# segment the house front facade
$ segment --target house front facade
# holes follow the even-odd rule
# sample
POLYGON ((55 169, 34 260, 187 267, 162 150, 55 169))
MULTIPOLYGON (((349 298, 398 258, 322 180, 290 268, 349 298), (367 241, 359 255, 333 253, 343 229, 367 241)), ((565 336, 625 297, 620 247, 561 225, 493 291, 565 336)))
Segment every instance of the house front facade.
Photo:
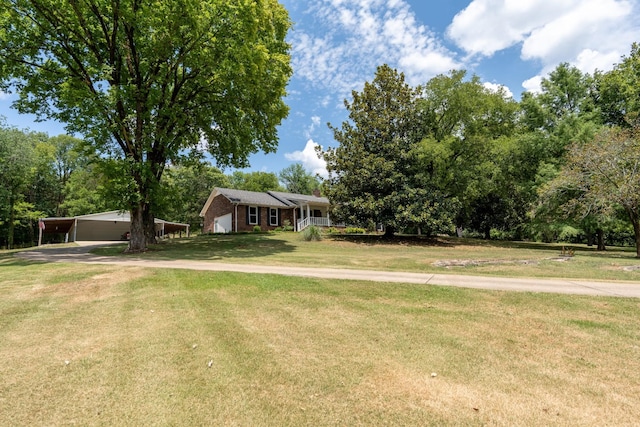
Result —
POLYGON ((295 231, 300 231, 311 225, 330 226, 331 222, 329 218, 329 202, 327 198, 318 196, 278 192, 256 192, 215 187, 200 213, 203 220, 203 233, 221 233, 253 231, 256 226, 265 231, 272 230, 287 225, 293 226, 295 231))

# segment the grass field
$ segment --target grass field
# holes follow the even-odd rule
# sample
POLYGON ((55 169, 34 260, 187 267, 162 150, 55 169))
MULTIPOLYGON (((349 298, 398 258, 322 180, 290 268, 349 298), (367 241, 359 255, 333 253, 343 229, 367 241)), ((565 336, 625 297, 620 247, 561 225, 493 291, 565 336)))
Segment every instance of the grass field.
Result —
MULTIPOLYGON (((480 291, 454 288, 281 277, 277 276, 148 269, 90 265, 29 263, 2 252, 0 266, 0 425, 239 425, 246 426, 401 425, 584 425, 636 425, 640 415, 640 300, 634 299, 480 291)), ((417 253, 407 258, 423 259, 427 269, 439 253, 444 258, 457 256, 456 246, 384 248, 380 245, 346 242, 300 243, 280 237, 248 235, 231 244, 225 236, 202 237, 190 244, 180 240, 150 252, 147 256, 275 262, 288 257, 322 263, 325 256, 349 266, 370 266, 367 259, 378 255, 397 268, 419 262, 402 258, 402 253, 417 253), (348 252, 332 254, 342 244, 348 252), (272 255, 264 246, 279 246, 272 255), (343 260, 351 252, 354 262, 343 260)), ((557 256, 557 248, 508 248, 514 258, 557 256)), ((478 248, 484 257, 506 258, 501 248, 478 248)), ((628 254, 609 252, 607 262, 634 262, 628 254)))
POLYGON ((604 252, 598 252, 583 245, 564 245, 523 242, 501 242, 451 238, 423 239, 409 238, 388 242, 374 236, 339 237, 329 237, 319 242, 304 242, 298 233, 271 233, 267 234, 206 235, 188 239, 169 240, 154 246, 147 254, 123 255, 124 245, 100 249, 96 252, 105 255, 139 257, 147 259, 180 259, 275 265, 290 265, 314 267, 332 267, 398 271, 529 277, 565 278, 640 281, 640 260, 635 258, 634 248, 610 248, 604 252), (563 247, 573 250, 574 257, 560 257, 563 247))

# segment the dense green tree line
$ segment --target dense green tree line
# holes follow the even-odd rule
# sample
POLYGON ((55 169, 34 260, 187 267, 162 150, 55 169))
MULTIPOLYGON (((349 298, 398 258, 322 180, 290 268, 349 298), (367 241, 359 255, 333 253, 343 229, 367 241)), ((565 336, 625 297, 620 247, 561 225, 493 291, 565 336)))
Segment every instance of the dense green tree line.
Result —
POLYGON ((339 145, 323 153, 329 174, 323 189, 333 203, 333 217, 360 226, 385 225, 388 236, 397 231, 431 234, 464 231, 489 238, 495 236, 544 240, 584 238, 604 249, 604 237, 628 233, 640 253, 640 177, 639 173, 640 47, 634 43, 630 54, 608 73, 596 72, 592 77, 567 64, 561 64, 543 80, 541 93, 524 93, 519 103, 499 91, 486 88, 476 76, 466 76, 464 70, 438 76, 415 88, 406 83, 402 74, 386 65, 379 67, 372 82, 367 82, 361 92, 353 92, 351 101, 344 101, 350 117, 340 127, 330 126, 339 145))
MULTIPOLYGON (((640 52, 636 44, 611 72, 587 75, 564 63, 543 79, 541 93, 524 93, 519 102, 498 91, 485 88, 477 77, 458 71, 436 77, 416 89, 406 83, 402 74, 385 65, 379 68, 373 81, 346 103, 350 118, 339 127, 332 126, 338 146, 323 153, 330 175, 321 188, 334 204, 332 217, 369 228, 382 222, 388 233, 401 232, 428 234, 461 232, 486 238, 589 241, 604 250, 606 241, 634 243, 640 249, 640 137, 639 122, 640 52)), ((64 135, 49 138, 46 134, 18 130, 4 123, 0 123, 0 246, 30 245, 37 237, 37 218, 45 216, 71 216, 116 209, 127 210, 128 179, 115 179, 120 163, 99 157, 92 144, 64 135)), ((257 191, 278 190, 309 194, 322 183, 296 163, 277 173, 236 171, 226 174, 194 155, 175 165, 167 165, 155 200, 157 217, 191 224, 193 229, 199 229, 199 212, 214 186, 257 191)))
MULTIPOLYGON (((0 122, 0 247, 30 246, 37 241, 37 222, 39 218, 73 216, 113 210, 128 210, 122 194, 126 192, 126 180, 121 182, 113 178, 114 172, 107 169, 117 166, 88 153, 90 148, 85 141, 65 135, 49 137, 45 134, 20 130, 0 122)), ((226 187, 254 191, 278 190, 311 194, 313 190, 320 187, 320 181, 308 172, 299 164, 294 164, 282 170, 279 174, 263 172, 249 172, 235 171, 226 175, 208 162, 195 158, 178 165, 167 166, 157 201, 156 216, 168 220, 190 224, 193 230, 199 229, 201 219, 199 213, 214 187, 226 187)))

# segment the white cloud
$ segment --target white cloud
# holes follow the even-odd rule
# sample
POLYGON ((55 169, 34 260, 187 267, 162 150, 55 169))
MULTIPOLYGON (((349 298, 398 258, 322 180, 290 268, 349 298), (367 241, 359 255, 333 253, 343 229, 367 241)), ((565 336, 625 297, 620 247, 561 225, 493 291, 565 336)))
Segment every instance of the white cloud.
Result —
POLYGON ((594 70, 609 70, 613 64, 620 62, 622 54, 616 51, 605 53, 589 49, 584 49, 577 57, 577 59, 574 65, 583 72, 590 72, 594 70))
POLYGON ((318 116, 312 116, 311 119, 311 123, 307 129, 305 131, 305 135, 310 139, 315 130, 320 124, 321 118, 318 116))
POLYGON ((326 178, 328 175, 326 167, 326 163, 323 159, 319 158, 316 151, 316 148, 321 146, 315 142, 310 138, 302 151, 295 151, 291 153, 285 153, 285 157, 287 160, 301 162, 304 167, 313 174, 317 174, 326 178))
POLYGON ((496 83, 486 82, 482 84, 484 87, 493 92, 497 93, 501 91, 503 92, 505 97, 508 98, 513 98, 513 94, 511 90, 506 86, 496 83))
POLYGON ((469 53, 489 56, 498 51, 523 41, 532 30, 543 25, 562 13, 571 9, 573 3, 581 0, 474 0, 463 10, 456 15, 447 31, 448 35, 462 48, 469 53))
POLYGON ((526 89, 539 89, 540 79, 551 71, 561 62, 567 62, 578 67, 581 71, 591 73, 596 69, 607 71, 627 52, 633 42, 640 39, 640 22, 637 18, 640 8, 640 0, 473 0, 469 6, 456 15, 447 31, 448 36, 471 56, 490 56, 499 51, 513 46, 521 45, 521 59, 537 61, 541 68, 540 73, 522 83, 526 89))
POLYGON ((621 47, 625 50, 629 49, 635 37, 625 27, 625 21, 630 15, 633 9, 631 4, 627 1, 607 0, 587 0, 578 2, 572 9, 561 15, 556 17, 530 33, 523 42, 522 51, 522 59, 539 59, 546 63, 558 63, 568 59, 573 62, 584 49, 592 49, 609 51, 613 50, 617 51, 621 47))
POLYGON ((4 92, 1 89, 0 92, 0 100, 5 100, 10 98, 11 94, 4 92))
POLYGON ((376 67, 386 63, 404 73, 409 83, 414 85, 424 83, 435 75, 460 67, 454 53, 445 48, 435 34, 417 21, 409 5, 403 0, 311 0, 309 10, 316 28, 322 26, 318 36, 293 29, 292 37, 292 62, 295 73, 294 77, 306 80, 316 87, 329 90, 342 98, 348 97, 352 90, 359 90, 365 81, 372 81, 376 67))
POLYGON ((542 75, 538 75, 526 80, 522 83, 523 88, 529 92, 536 93, 540 93, 542 90, 541 86, 542 80, 542 75))

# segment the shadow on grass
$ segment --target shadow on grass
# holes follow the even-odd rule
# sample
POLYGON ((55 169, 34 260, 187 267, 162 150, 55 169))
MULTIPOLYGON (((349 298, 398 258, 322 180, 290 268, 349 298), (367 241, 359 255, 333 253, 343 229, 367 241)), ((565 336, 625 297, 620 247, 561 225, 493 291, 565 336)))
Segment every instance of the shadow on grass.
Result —
POLYGON ((91 250, 91 254, 105 256, 129 256, 146 259, 169 260, 177 259, 190 260, 222 261, 230 259, 257 258, 282 253, 293 252, 296 248, 285 240, 275 239, 272 235, 257 233, 250 233, 246 234, 225 234, 203 235, 186 239, 167 240, 154 245, 150 245, 146 253, 125 254, 123 246, 104 247, 91 250))
POLYGON ((373 245, 390 245, 436 247, 447 247, 454 248, 458 246, 463 246, 511 249, 522 249, 548 251, 562 251, 562 249, 605 257, 635 256, 635 247, 611 247, 605 251, 598 251, 595 246, 590 247, 583 244, 559 243, 550 243, 523 241, 508 241, 488 240, 442 236, 395 235, 391 238, 380 235, 353 234, 347 235, 334 234, 327 238, 336 241, 345 241, 358 244, 373 245))
POLYGON ((15 252, 11 253, 0 253, 0 267, 23 267, 28 266, 34 264, 34 262, 19 258, 15 257, 15 252))
POLYGON ((450 242, 449 242, 447 238, 439 237, 431 237, 412 235, 395 235, 392 237, 387 237, 383 235, 359 234, 332 234, 327 237, 328 239, 336 241, 344 241, 357 244, 374 245, 396 245, 405 246, 409 245, 414 246, 443 247, 443 246, 452 247, 456 245, 450 242))

